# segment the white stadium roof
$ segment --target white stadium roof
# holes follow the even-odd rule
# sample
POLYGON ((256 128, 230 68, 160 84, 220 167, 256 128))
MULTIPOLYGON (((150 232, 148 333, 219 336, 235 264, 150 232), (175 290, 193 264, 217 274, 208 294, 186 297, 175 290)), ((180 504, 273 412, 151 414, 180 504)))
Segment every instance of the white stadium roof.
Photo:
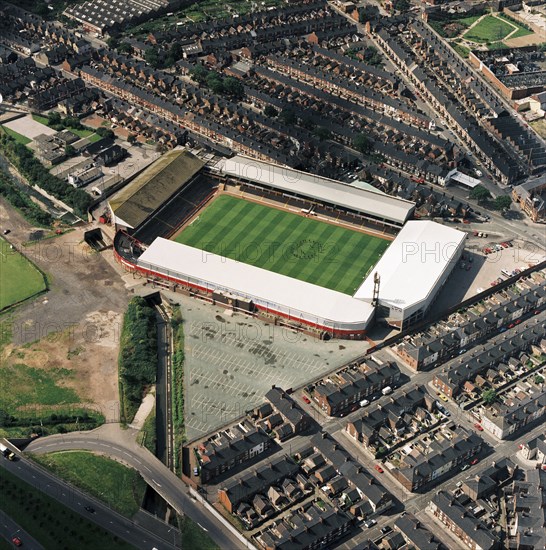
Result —
POLYGON ((373 317, 374 308, 368 303, 338 292, 230 259, 162 238, 157 238, 143 253, 138 260, 138 266, 184 281, 189 280, 210 290, 229 292, 239 297, 250 298, 257 304, 296 317, 327 326, 339 326, 345 328, 364 329, 373 317))
POLYGON ((371 302, 373 295, 375 272, 380 274, 379 302, 403 310, 425 301, 436 288, 438 282, 447 269, 451 268, 455 252, 466 239, 466 233, 453 229, 432 221, 409 221, 403 228, 354 295, 355 298, 371 302))
POLYGON ((394 197, 362 189, 337 181, 274 164, 256 160, 242 155, 237 155, 230 159, 223 159, 216 164, 216 169, 232 177, 242 178, 289 192, 339 206, 393 222, 400 225, 406 221, 414 209, 414 203, 394 197))

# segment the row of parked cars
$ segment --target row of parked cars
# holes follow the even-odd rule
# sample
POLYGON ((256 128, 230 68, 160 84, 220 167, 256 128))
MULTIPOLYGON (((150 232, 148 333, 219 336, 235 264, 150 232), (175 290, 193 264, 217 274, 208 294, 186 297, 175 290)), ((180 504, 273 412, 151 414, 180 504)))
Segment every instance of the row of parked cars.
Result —
POLYGON ((500 252, 514 245, 510 242, 508 241, 498 244, 494 244, 484 248, 483 251, 486 255, 496 252, 500 252))

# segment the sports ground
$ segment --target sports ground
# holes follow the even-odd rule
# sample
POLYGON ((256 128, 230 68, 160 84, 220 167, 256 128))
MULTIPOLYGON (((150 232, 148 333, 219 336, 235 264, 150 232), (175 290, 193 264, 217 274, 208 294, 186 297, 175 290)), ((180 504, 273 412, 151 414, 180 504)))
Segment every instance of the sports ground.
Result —
POLYGON ((226 195, 221 195, 205 208, 193 222, 174 238, 177 242, 327 288, 352 295, 389 245, 391 241, 307 217, 226 195))
POLYGON ((44 278, 35 266, 21 254, 15 251, 10 249, 9 243, 0 238, 0 310, 26 299, 46 289, 44 278))

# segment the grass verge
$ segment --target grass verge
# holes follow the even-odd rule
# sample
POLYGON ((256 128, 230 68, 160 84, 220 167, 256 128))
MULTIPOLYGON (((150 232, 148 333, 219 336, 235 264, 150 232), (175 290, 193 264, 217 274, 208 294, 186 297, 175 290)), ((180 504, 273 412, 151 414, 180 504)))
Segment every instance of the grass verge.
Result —
POLYGON ((206 532, 190 519, 186 517, 181 518, 179 515, 178 520, 179 527, 182 537, 182 547, 188 549, 211 550, 219 550, 219 548, 209 536, 206 532))
POLYGON ((3 131, 8 135, 13 138, 16 142, 22 144, 22 145, 26 145, 32 141, 32 140, 5 126, 2 126, 3 131))
POLYGON ((138 444, 148 449, 152 454, 156 455, 157 449, 156 414, 154 409, 148 416, 145 421, 141 430, 137 436, 137 440, 138 444))
POLYGON ((42 455, 34 455, 33 459, 60 477, 99 499, 118 512, 127 517, 132 517, 140 508, 146 487, 146 483, 137 471, 121 464, 109 458, 82 451, 71 451, 69 452, 59 452, 42 455))
POLYGON ((38 491, 0 466, 0 508, 14 519, 21 527, 42 544, 46 548, 61 550, 69 550, 75 548, 79 550, 95 550, 99 548, 106 550, 129 550, 133 547, 51 498, 38 491))

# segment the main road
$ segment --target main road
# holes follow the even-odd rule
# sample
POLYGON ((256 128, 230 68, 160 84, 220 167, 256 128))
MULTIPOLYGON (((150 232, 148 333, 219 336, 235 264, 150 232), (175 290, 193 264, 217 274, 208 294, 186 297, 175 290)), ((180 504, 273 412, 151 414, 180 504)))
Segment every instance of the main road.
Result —
POLYGON ((26 451, 40 454, 59 451, 74 450, 86 450, 101 453, 118 460, 139 471, 145 481, 173 507, 177 512, 186 516, 203 528, 219 547, 228 550, 235 550, 244 547, 243 543, 237 538, 231 530, 219 521, 201 504, 189 495, 187 486, 157 458, 152 453, 136 444, 127 430, 122 430, 116 425, 107 425, 92 432, 55 435, 36 440, 27 447, 26 451))
POLYGON ((8 515, 4 512, 0 510, 0 537, 5 539, 10 542, 15 537, 19 538, 24 545, 25 549, 32 550, 43 550, 44 548, 39 542, 32 538, 30 534, 25 531, 8 515))
MULTIPOLYGON (((157 536, 96 500, 56 477, 26 458, 22 457, 15 461, 0 460, 0 466, 38 490, 55 499, 68 508, 84 516, 91 521, 111 532, 135 547, 150 550, 154 548, 161 550, 170 550, 176 548, 172 543, 157 536), (85 510, 86 505, 93 508, 96 513, 91 513, 85 510)), ((20 537, 25 546, 36 548, 43 548, 27 534, 20 537)))

